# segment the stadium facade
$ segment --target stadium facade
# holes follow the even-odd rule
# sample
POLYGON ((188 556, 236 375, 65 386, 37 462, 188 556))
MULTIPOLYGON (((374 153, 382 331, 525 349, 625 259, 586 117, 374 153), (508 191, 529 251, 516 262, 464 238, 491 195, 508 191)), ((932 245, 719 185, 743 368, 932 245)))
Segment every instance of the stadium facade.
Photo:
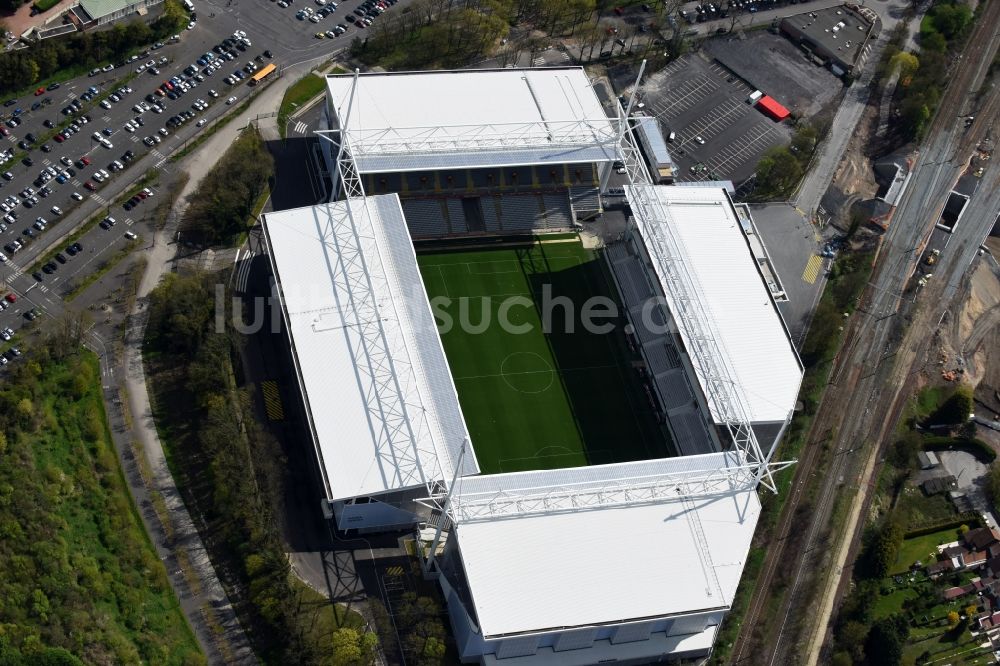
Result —
POLYGON ((323 505, 339 530, 415 529, 427 574, 442 586, 461 658, 469 663, 538 664, 646 663, 705 657, 734 597, 759 514, 758 486, 773 486, 771 457, 794 408, 803 370, 725 188, 653 185, 626 122, 608 117, 582 68, 329 76, 323 146, 332 194, 327 204, 266 214, 264 236, 324 490, 323 505), (601 211, 614 163, 625 162, 629 172, 627 226, 600 250, 628 319, 627 336, 650 399, 679 455, 671 457, 566 468, 483 475, 417 262, 414 240, 480 238, 484 241, 578 229, 601 211))

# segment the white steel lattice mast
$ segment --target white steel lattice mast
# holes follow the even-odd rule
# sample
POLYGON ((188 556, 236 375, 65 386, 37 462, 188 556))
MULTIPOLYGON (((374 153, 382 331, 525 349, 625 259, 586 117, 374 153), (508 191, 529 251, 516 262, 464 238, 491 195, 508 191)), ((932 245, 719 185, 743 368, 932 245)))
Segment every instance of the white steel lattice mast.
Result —
MULTIPOLYGON (((337 183, 343 192, 344 212, 332 214, 322 239, 335 263, 334 269, 337 301, 344 318, 344 329, 357 371, 357 379, 365 399, 369 423, 376 442, 376 454, 383 474, 391 475, 391 485, 400 488, 423 484, 431 494, 438 494, 442 470, 438 449, 430 435, 423 406, 414 397, 415 373, 406 343, 397 332, 400 327, 385 327, 383 322, 399 320, 397 298, 385 277, 387 264, 373 230, 371 206, 353 160, 347 128, 354 102, 353 90, 335 143, 328 132, 319 132, 320 137, 335 144, 337 183)), ((336 184, 332 198, 336 198, 336 184)))

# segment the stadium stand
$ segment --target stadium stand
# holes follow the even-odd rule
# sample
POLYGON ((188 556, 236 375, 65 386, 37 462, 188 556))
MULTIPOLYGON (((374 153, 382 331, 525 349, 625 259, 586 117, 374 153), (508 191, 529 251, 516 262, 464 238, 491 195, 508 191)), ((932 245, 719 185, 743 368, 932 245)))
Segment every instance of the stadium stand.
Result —
POLYGON ((457 199, 442 200, 442 204, 446 211, 449 229, 449 233, 455 235, 463 235, 469 233, 469 228, 465 216, 461 200, 457 199))
POLYGON ((555 230, 573 228, 573 217, 568 198, 566 193, 558 194, 545 194, 541 195, 543 207, 542 215, 543 219, 536 219, 535 229, 555 230))
POLYGON ((441 211, 440 201, 431 199, 407 199, 402 202, 407 225, 413 238, 432 238, 447 235, 448 229, 441 211))
POLYGON ((488 233, 498 233, 501 231, 500 220, 500 196, 490 196, 481 198, 481 208, 483 213, 485 228, 488 233))
POLYGON ((574 186, 569 189, 569 194, 573 215, 573 219, 578 220, 595 217, 601 213, 603 209, 599 188, 586 185, 584 186, 574 186))
POLYGON ((657 296, 649 281, 642 257, 629 240, 606 245, 605 255, 626 308, 646 364, 646 369, 653 382, 657 399, 664 412, 674 440, 686 456, 715 450, 712 437, 705 424, 705 417, 700 411, 686 372, 682 368, 682 360, 671 335, 666 332, 666 318, 661 307, 646 309, 646 303, 657 296), (649 322, 653 326, 645 326, 643 322, 649 322))

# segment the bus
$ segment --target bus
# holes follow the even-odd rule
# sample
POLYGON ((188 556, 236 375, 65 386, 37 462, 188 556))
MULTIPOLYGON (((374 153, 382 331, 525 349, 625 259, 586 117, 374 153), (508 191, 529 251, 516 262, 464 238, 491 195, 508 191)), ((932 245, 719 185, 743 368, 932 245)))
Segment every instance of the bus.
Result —
POLYGON ((252 76, 249 81, 250 86, 256 85, 265 79, 265 78, 276 70, 275 64, 269 63, 252 76))

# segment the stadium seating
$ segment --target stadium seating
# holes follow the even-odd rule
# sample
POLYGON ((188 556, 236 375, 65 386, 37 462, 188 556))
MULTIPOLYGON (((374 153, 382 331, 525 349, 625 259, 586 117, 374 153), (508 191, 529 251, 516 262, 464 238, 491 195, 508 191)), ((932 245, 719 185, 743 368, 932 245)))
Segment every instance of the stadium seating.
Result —
POLYGON ((558 195, 554 194, 545 194, 541 195, 543 207, 542 219, 536 218, 535 228, 548 230, 565 229, 572 228, 573 224, 572 213, 567 195, 563 193, 558 195))
POLYGON ((489 233, 493 234, 526 233, 563 230, 573 228, 572 211, 567 194, 563 192, 542 194, 535 193, 498 195, 481 197, 401 198, 403 208, 409 229, 413 238, 435 238, 489 233))
POLYGON ((489 233, 498 233, 501 231, 500 220, 500 197, 496 196, 490 196, 481 198, 482 208, 486 231, 489 233))
POLYGON ((442 212, 440 200, 432 199, 406 199, 402 202, 407 225, 413 238, 431 238, 447 236, 450 232, 445 218, 442 212))
POLYGON ((448 221, 449 233, 459 235, 470 233, 468 226, 460 199, 451 198, 443 200, 446 208, 446 213, 448 221))
POLYGON ((574 186, 569 189, 569 196, 572 208, 574 219, 579 220, 599 214, 603 210, 602 205, 599 188, 586 185, 584 186, 574 186))
POLYGON ((647 371, 654 381, 661 406, 666 412, 672 430, 685 455, 712 451, 712 441, 704 423, 704 417, 699 413, 687 375, 681 368, 681 358, 671 335, 665 334, 661 326, 666 322, 660 308, 644 313, 643 306, 654 294, 646 269, 630 241, 610 243, 605 249, 605 257, 610 266, 621 297, 635 326, 634 331, 642 350, 647 371), (653 320, 662 330, 655 330, 641 324, 645 317, 653 320))

